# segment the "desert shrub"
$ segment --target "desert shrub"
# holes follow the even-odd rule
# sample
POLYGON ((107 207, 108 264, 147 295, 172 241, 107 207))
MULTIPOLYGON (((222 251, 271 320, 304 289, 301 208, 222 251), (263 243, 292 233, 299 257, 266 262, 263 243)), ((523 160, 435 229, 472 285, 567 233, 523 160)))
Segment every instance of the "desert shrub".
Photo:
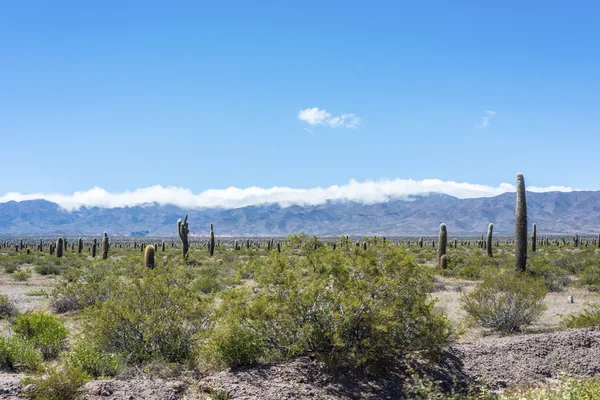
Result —
POLYGON ((34 348, 32 344, 17 337, 0 337, 0 368, 3 370, 12 372, 29 371, 33 371, 38 369, 42 361, 42 355, 38 350, 34 348))
POLYGON ((32 275, 31 271, 30 271, 26 269, 22 269, 18 270, 12 274, 12 278, 17 281, 27 281, 32 275))
POLYGON ((13 302, 9 301, 7 296, 5 295, 0 295, 0 319, 5 318, 9 318, 15 316, 17 313, 17 309, 13 302))
POLYGON ((579 400, 591 400, 600 398, 600 380, 596 377, 572 377, 565 374, 561 374, 557 383, 538 388, 514 389, 508 391, 499 399, 506 400, 562 400, 566 399, 579 400))
POLYGON ((48 294, 45 290, 41 289, 34 289, 23 293, 27 296, 31 296, 36 297, 38 296, 43 297, 47 297, 48 295, 48 294))
POLYGON ((51 314, 35 312, 30 314, 23 314, 18 316, 12 329, 16 335, 31 343, 34 347, 40 351, 45 359, 51 359, 57 357, 60 352, 65 349, 68 331, 64 324, 51 314))
POLYGON ((4 269, 6 273, 11 274, 15 272, 20 268, 19 264, 15 261, 13 260, 9 260, 11 261, 7 261, 4 265, 4 269))
POLYGON ((582 287, 586 288, 591 291, 600 291, 600 268, 596 265, 587 268, 580 272, 578 276, 580 278, 576 281, 576 285, 582 287))
POLYGON ((90 380, 90 376, 77 366, 66 364, 52 366, 43 374, 31 377, 25 377, 22 381, 25 386, 24 394, 28 399, 35 400, 73 400, 78 394, 79 390, 84 384, 90 380))
POLYGON ((98 350, 96 345, 87 340, 82 340, 75 344, 70 352, 64 358, 67 363, 80 369, 89 375, 95 378, 102 377, 115 376, 123 369, 124 361, 120 355, 104 353, 98 350))
POLYGON ((134 363, 155 359, 161 359, 174 362, 188 359, 194 347, 194 337, 202 332, 210 323, 210 306, 212 298, 192 290, 194 279, 193 274, 183 266, 169 266, 156 268, 152 270, 139 266, 133 275, 126 280, 120 280, 116 283, 110 296, 103 302, 95 304, 87 313, 87 335, 97 343, 101 352, 125 354, 128 362, 134 363))
POLYGON ((105 300, 109 295, 116 281, 116 276, 115 269, 111 269, 111 265, 103 263, 98 265, 93 264, 83 268, 66 268, 63 273, 52 294, 53 299, 52 304, 53 310, 58 313, 80 310, 84 308, 105 300))
POLYGON ((575 314, 569 315, 564 317, 562 322, 565 327, 570 328, 581 328, 595 326, 600 326, 600 304, 594 304, 586 307, 582 312, 575 314))
POLYGON ((552 264, 545 258, 532 258, 529 262, 527 271, 530 275, 541 279, 549 292, 562 292, 570 285, 571 281, 566 270, 560 268, 552 264))
POLYGON ((353 248, 339 252, 329 252, 326 245, 315 250, 313 238, 299 242, 289 241, 301 249, 298 256, 273 252, 266 258, 258 260, 254 267, 255 286, 233 288, 223 299, 221 312, 224 318, 229 318, 229 323, 238 324, 241 332, 252 332, 247 337, 251 343, 243 343, 241 347, 253 349, 264 348, 271 358, 313 353, 332 367, 343 365, 358 365, 369 367, 383 366, 400 354, 413 350, 422 350, 422 355, 434 358, 449 340, 450 332, 447 319, 434 311, 434 302, 427 297, 433 286, 431 273, 427 269, 420 267, 400 247, 373 245, 366 251, 353 248))
POLYGON ((545 309, 544 300, 547 290, 542 280, 509 271, 505 273, 487 275, 482 282, 477 285, 473 291, 462 296, 461 300, 463 308, 467 313, 478 325, 492 328, 505 333, 511 333, 521 331, 523 327, 530 324, 539 318, 545 309))
POLYGON ((45 263, 36 265, 35 268, 36 272, 41 275, 60 275, 61 271, 61 267, 54 262, 52 261, 45 263))
POLYGON ((265 351, 263 344, 257 334, 244 325, 237 323, 225 323, 227 324, 217 326, 211 333, 210 337, 202 347, 201 356, 204 362, 210 366, 214 366, 218 367, 222 366, 233 367, 254 364, 264 355, 265 351))

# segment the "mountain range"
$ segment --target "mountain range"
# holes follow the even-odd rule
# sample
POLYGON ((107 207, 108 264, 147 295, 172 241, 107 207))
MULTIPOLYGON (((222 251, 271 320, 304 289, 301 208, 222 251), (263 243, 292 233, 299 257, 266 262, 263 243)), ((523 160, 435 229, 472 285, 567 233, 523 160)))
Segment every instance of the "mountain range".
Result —
MULTIPOLYGON (((223 236, 280 236, 301 232, 325 236, 350 235, 385 235, 392 236, 437 234, 440 222, 446 223, 450 235, 465 235, 486 233, 489 223, 494 223, 494 233, 512 235, 514 229, 516 193, 505 193, 495 197, 463 199, 441 194, 432 194, 374 204, 364 204, 353 202, 330 202, 314 206, 289 206, 269 205, 251 206, 234 209, 209 208, 201 209, 186 209, 171 205, 146 204, 138 206, 115 208, 84 207, 75 211, 67 211, 55 203, 43 200, 0 203, 0 234, 15 235, 39 235, 52 234, 75 235, 98 235, 105 231, 113 235, 177 236, 176 222, 188 212, 191 235, 207 236, 210 223, 214 223, 216 234, 223 236)), ((527 193, 528 217, 529 225, 536 223, 539 234, 597 234, 600 230, 600 191, 527 193)))

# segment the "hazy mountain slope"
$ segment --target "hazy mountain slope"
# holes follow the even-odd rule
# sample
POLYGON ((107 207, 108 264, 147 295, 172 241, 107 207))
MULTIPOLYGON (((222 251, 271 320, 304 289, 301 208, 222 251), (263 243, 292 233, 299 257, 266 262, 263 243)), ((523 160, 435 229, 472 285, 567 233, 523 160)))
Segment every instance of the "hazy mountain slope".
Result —
MULTIPOLYGON (((451 234, 477 234, 485 232, 489 223, 494 223, 497 234, 513 232, 515 206, 515 193, 506 193, 492 198, 461 199, 439 194, 415 197, 408 201, 400 200, 368 205, 351 202, 331 202, 316 206, 294 206, 283 208, 276 205, 252 206, 235 209, 203 209, 187 210, 174 206, 149 205, 114 209, 86 208, 73 212, 64 211, 56 204, 43 200, 0 203, 0 234, 97 234, 106 231, 116 234, 128 235, 134 232, 143 232, 152 235, 176 235, 176 221, 186 213, 190 213, 190 228, 192 233, 200 235, 206 234, 210 223, 214 223, 217 231, 221 235, 284 235, 301 231, 323 235, 380 235, 437 234, 439 224, 445 221, 451 234)), ((594 234, 600 231, 600 192, 563 192, 527 193, 529 222, 537 224, 540 233, 565 234, 569 233, 594 234)))

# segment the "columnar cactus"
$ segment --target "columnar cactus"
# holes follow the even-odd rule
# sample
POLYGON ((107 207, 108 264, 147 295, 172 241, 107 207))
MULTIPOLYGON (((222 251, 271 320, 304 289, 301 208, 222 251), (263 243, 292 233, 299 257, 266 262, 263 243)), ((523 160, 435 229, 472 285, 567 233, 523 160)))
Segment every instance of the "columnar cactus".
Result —
POLYGON ((209 249, 209 253, 210 257, 213 257, 214 253, 215 243, 214 232, 214 228, 212 222, 210 225, 210 230, 209 249))
POLYGON ((597 247, 600 248, 600 234, 599 232, 597 239, 597 247))
POLYGON ((532 241, 532 252, 535 252, 537 247, 537 238, 536 229, 536 225, 534 222, 533 226, 532 235, 531 237, 532 241))
POLYGON ((178 228, 178 232, 180 239, 182 242, 182 249, 183 257, 186 259, 189 248, 188 236, 189 232, 188 223, 188 216, 186 213, 185 218, 183 222, 180 218, 177 222, 178 228))
POLYGON ((441 257, 446 254, 447 240, 447 228, 446 226, 443 222, 440 226, 439 236, 438 241, 439 241, 438 250, 438 263, 442 262, 441 261, 441 257))
POLYGON ((490 223, 488 227, 487 238, 486 237, 487 245, 486 243, 487 249, 487 254, 489 257, 493 257, 492 243, 493 237, 493 223, 490 223))
POLYGON ((447 267, 447 255, 445 254, 443 254, 440 258, 439 262, 441 270, 442 269, 446 269, 447 267))
POLYGON ((104 234, 102 242, 103 253, 102 258, 107 260, 109 248, 109 240, 107 234, 107 232, 104 232, 104 234))
POLYGON ((97 249, 97 239, 95 238, 93 239, 92 250, 92 257, 95 258, 97 249))
POLYGON ((279 241, 277 244, 277 249, 278 253, 281 253, 281 244, 279 241))
POLYGON ((144 259, 144 264, 146 268, 153 269, 155 266, 155 250, 154 246, 150 245, 149 245, 145 248, 144 259))
POLYGON ((165 241, 162 241, 162 252, 165 252, 165 241))
POLYGON ((516 239, 515 242, 515 271, 526 271, 527 257, 528 238, 527 231, 527 217, 526 194, 525 184, 523 175, 520 172, 517 176, 517 192, 516 211, 515 234, 516 239))
POLYGON ((419 248, 420 246, 422 249, 423 245, 423 237, 420 237, 420 239, 418 241, 419 248))
POLYGON ((62 237, 59 237, 56 243, 56 254, 58 258, 61 258, 63 255, 63 245, 64 245, 62 237))
POLYGON ((578 234, 575 234, 574 238, 573 236, 574 247, 578 247, 579 242, 579 238, 578 234))

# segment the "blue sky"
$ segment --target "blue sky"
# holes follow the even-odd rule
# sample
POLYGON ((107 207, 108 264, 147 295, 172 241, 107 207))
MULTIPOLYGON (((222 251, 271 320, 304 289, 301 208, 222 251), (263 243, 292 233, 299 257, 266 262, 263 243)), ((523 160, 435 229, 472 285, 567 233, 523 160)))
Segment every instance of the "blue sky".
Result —
POLYGON ((514 182, 515 172, 524 172, 528 184, 539 186, 559 185, 585 189, 598 189, 600 134, 600 2, 423 2, 333 1, 272 2, 2 1, 0 7, 0 158, 3 168, 0 193, 71 193, 98 187, 114 193, 157 185, 182 187, 197 193, 210 189, 286 186, 293 188, 309 188, 383 179, 436 179, 494 186, 514 182))

